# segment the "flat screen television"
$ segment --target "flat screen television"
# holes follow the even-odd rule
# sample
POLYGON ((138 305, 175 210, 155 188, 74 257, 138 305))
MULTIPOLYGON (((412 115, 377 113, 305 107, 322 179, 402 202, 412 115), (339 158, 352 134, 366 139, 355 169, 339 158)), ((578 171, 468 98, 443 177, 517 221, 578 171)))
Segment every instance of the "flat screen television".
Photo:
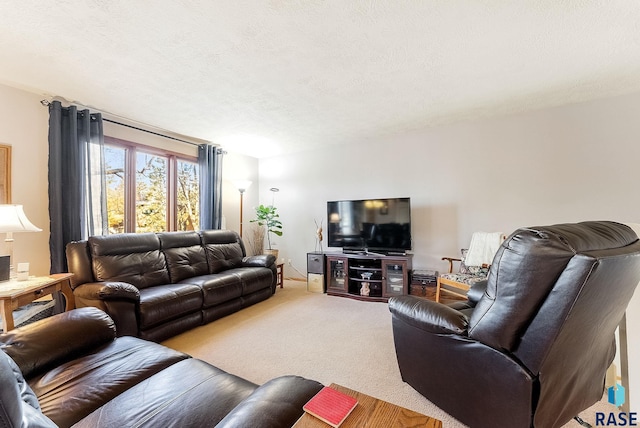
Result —
POLYGON ((372 251, 384 253, 403 253, 412 248, 411 231, 411 215, 410 198, 393 198, 331 201, 327 202, 328 247, 341 247, 345 251, 372 251))

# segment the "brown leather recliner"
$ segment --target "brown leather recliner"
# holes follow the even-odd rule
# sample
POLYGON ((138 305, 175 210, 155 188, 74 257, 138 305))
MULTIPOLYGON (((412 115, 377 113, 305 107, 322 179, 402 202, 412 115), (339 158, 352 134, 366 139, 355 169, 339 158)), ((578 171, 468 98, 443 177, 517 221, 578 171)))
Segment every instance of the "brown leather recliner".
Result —
POLYGON ((616 353, 614 333, 640 280, 640 240, 628 226, 612 222, 585 222, 519 229, 504 242, 495 257, 483 292, 474 287, 468 302, 445 305, 409 296, 396 297, 389 300, 397 358, 403 380, 435 404, 462 422, 473 427, 559 427, 602 398, 606 372, 616 353))
POLYGON ((0 335, 0 427, 62 428, 131 427, 206 427, 229 428, 244 427, 289 428, 303 415, 303 405, 324 386, 316 381, 292 375, 280 376, 259 385, 183 353, 153 342, 129 336, 116 338, 115 324, 107 314, 93 307, 86 307, 55 315, 0 335))

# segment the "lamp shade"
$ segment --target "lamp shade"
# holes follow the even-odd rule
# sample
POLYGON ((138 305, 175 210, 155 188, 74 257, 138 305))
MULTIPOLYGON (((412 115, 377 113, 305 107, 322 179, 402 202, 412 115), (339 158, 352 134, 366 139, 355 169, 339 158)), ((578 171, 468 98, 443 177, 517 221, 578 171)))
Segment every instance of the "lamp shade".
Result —
POLYGON ((251 181, 247 180, 237 180, 233 182, 235 183, 234 184, 238 190, 242 193, 248 189, 252 183, 251 181))
POLYGON ((2 204, 4 205, 0 205, 0 233, 27 232, 38 232, 42 230, 31 223, 25 214, 22 205, 2 204))

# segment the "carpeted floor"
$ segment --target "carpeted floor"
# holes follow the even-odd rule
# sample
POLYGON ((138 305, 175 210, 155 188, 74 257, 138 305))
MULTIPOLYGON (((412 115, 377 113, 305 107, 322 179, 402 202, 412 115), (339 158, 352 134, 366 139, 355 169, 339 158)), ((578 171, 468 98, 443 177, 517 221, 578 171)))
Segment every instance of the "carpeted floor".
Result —
MULTIPOLYGON (((167 340, 163 344, 209 362, 215 366, 259 384, 279 375, 295 374, 316 380, 327 385, 333 382, 442 420, 444 427, 455 428, 465 426, 431 403, 401 380, 396 360, 391 329, 391 318, 386 303, 363 302, 350 299, 306 292, 306 282, 286 281, 284 289, 278 289, 275 296, 242 311, 167 340)), ((595 425, 595 411, 611 412, 618 410, 603 400, 581 414, 582 419, 595 425)), ((580 427, 573 420, 566 427, 580 427)))

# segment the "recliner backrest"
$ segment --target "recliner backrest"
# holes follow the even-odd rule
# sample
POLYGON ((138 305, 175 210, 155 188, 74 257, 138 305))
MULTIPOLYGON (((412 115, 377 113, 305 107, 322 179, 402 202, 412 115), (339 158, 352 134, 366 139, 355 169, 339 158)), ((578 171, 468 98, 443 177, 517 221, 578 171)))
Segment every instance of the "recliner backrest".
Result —
POLYGON ((37 427, 41 428, 48 427, 55 427, 58 426, 54 423, 42 413, 37 398, 18 367, 9 356, 0 350, 0 387, 0 427, 37 427))
MULTIPOLYGON (((583 223, 527 228, 514 232, 502 245, 495 257, 490 270, 486 293, 476 306, 469 323, 469 336, 492 347, 510 352, 519 352, 534 365, 539 364, 544 354, 538 341, 556 335, 563 321, 567 316, 585 283, 600 279, 593 276, 603 259, 630 254, 635 258, 640 254, 640 244, 636 235, 628 226, 612 222, 585 222, 583 223), (524 350, 529 343, 523 339, 532 338, 532 349, 524 350), (545 310, 548 305, 553 305, 554 310, 545 310)), ((637 274, 637 261, 626 260, 631 264, 631 275, 637 274)))
MULTIPOLYGON (((557 402, 577 402, 587 396, 591 403, 599 401, 602 396, 606 370, 611 365, 616 353, 615 332, 640 279, 640 243, 636 242, 625 247, 585 252, 575 257, 577 264, 590 264, 592 269, 577 286, 570 278, 571 272, 568 267, 564 276, 559 279, 553 291, 553 297, 546 300, 523 335, 519 346, 515 350, 515 355, 535 373, 540 377, 541 395, 536 416, 536 421, 567 420, 576 415, 576 409, 565 409, 563 414, 558 410, 557 402)), ((535 426, 545 426, 546 422, 540 422, 535 426)))
POLYGON ((524 366, 536 380, 538 387, 533 426, 559 426, 585 408, 601 399, 607 370, 615 356, 615 331, 640 280, 640 242, 635 232, 626 225, 610 222, 586 222, 582 223, 529 228, 516 231, 501 247, 491 268, 485 294, 480 300, 470 318, 470 336, 488 345, 510 354, 524 366))
POLYGON ((207 230, 200 232, 205 249, 210 273, 217 273, 224 270, 242 266, 242 261, 246 254, 244 246, 239 236, 236 232, 228 230, 207 230))
POLYGON ((159 237, 154 233, 125 233, 105 236, 94 236, 87 238, 92 261, 93 273, 96 281, 119 281, 129 283, 141 289, 156 285, 171 283, 164 255, 161 251, 159 237))
POLYGON ((171 282, 176 283, 184 279, 202 275, 208 274, 209 270, 206 256, 204 248, 202 244, 200 235, 194 231, 176 231, 174 232, 163 232, 157 234, 160 240, 162 252, 165 256, 171 282))

